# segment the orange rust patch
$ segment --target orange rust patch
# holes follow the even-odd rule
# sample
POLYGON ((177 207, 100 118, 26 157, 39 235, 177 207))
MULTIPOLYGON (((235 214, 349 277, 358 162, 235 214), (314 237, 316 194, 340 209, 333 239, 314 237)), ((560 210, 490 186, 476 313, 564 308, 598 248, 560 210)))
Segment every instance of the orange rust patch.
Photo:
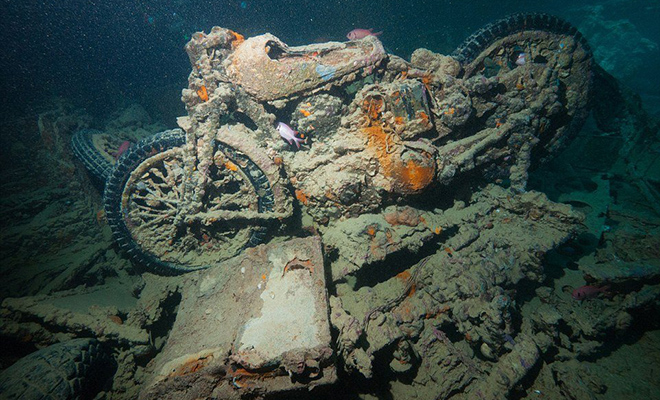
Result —
POLYGON ((338 202, 337 197, 333 194, 331 189, 329 188, 327 188, 324 193, 325 198, 336 203, 338 202))
POLYGON ((411 297, 415 294, 416 290, 416 285, 414 284, 412 284, 407 294, 407 297, 411 297))
POLYGON ((197 90, 197 93, 200 99, 205 102, 209 100, 208 92, 206 86, 201 86, 200 89, 197 90))
POLYGON ((236 48, 237 47, 245 41, 244 36, 235 32, 230 30, 229 32, 232 34, 233 38, 232 42, 231 43, 232 48, 236 48))
POLYGON ((431 83, 432 77, 431 75, 427 73, 426 75, 425 73, 423 77, 422 75, 422 83, 426 86, 427 86, 431 83))
POLYGON ((309 200, 307 196, 303 191, 299 189, 295 189, 295 193, 296 199, 302 203, 303 205, 307 205, 309 200))
POLYGON ((408 160, 405 167, 401 170, 401 177, 406 191, 413 192, 417 192, 426 187, 433 179, 435 172, 434 164, 429 165, 421 165, 411 160, 408 160))
POLYGON ((411 274, 410 274, 409 270, 405 270, 396 275, 396 278, 401 280, 405 282, 406 281, 410 278, 411 274))
POLYGON ((410 207, 401 207, 395 211, 384 215, 384 219, 391 225, 396 226, 396 225, 417 226, 423 220, 419 215, 418 211, 410 207))
MULTIPOLYGON (((363 128, 369 139, 368 146, 377 153, 379 160, 388 158, 387 150, 389 146, 396 146, 390 134, 386 133, 380 125, 363 128)), ((381 161, 381 165, 383 164, 381 161)))
POLYGON ((301 109, 299 110, 302 115, 303 113, 303 116, 307 117, 311 115, 311 111, 310 113, 309 111, 305 109, 301 109))
POLYGON ((196 372, 200 370, 206 366, 214 357, 210 355, 206 357, 191 357, 182 364, 177 367, 174 371, 169 374, 169 377, 182 376, 196 372))
POLYGON ((228 372, 228 375, 233 376, 240 376, 255 377, 260 376, 260 374, 255 372, 252 372, 240 367, 236 369, 236 370, 228 372))
POLYGON ((420 117, 421 117, 425 124, 428 124, 429 120, 429 116, 423 111, 421 111, 418 113, 420 117))
POLYGON ((434 233, 437 235, 438 235, 442 232, 442 228, 441 227, 437 227, 434 229, 434 233))
POLYGON ((405 319, 411 319, 412 315, 412 312, 410 306, 407 302, 403 302, 399 308, 398 308, 400 312, 399 313, 400 316, 405 319))
POLYGON ((103 225, 105 221, 105 212, 103 208, 96 213, 96 218, 97 222, 99 225, 103 225))
POLYGON ((369 225, 366 230, 366 233, 370 236, 374 236, 376 233, 376 229, 375 225, 369 225))
POLYGON ((371 127, 365 128, 366 132, 369 137, 368 146, 375 155, 379 162, 382 173, 389 179, 396 177, 396 166, 399 156, 389 152, 390 146, 395 147, 399 147, 394 142, 394 140, 385 132, 381 126, 375 126, 371 127))
POLYGON ((307 269, 312 275, 314 271, 314 266, 311 260, 302 260, 297 257, 296 256, 285 265, 282 275, 283 277, 286 272, 296 269, 307 269))
POLYGON ((400 116, 396 117, 395 118, 395 122, 397 125, 401 125, 404 124, 404 118, 400 116))
POLYGON ((120 316, 115 315, 111 315, 110 317, 109 315, 109 319, 113 322, 119 325, 123 325, 123 321, 120 316))
POLYGON ((230 162, 229 160, 224 163, 225 168, 226 168, 232 171, 237 171, 238 169, 237 165, 231 161, 230 162))
POLYGON ((451 309, 451 307, 447 305, 446 305, 442 307, 436 312, 434 313, 426 313, 424 318, 427 319, 439 317, 441 315, 447 312, 451 309))
POLYGON ((362 109, 364 113, 365 113, 372 123, 380 120, 384 102, 382 98, 378 97, 370 97, 364 100, 362 105, 362 109))
POLYGON ((240 389, 245 388, 250 388, 257 381, 262 381, 267 379, 271 379, 278 376, 279 370, 276 370, 264 372, 254 372, 241 367, 234 366, 227 371, 227 377, 231 380, 231 384, 236 388, 240 389))
POLYGON ((430 155, 420 154, 425 157, 425 161, 422 165, 418 161, 410 160, 404 162, 401 158, 402 149, 400 144, 395 141, 395 136, 386 132, 380 124, 373 124, 369 126, 362 129, 369 138, 367 147, 374 153, 380 164, 384 176, 388 178, 392 186, 390 190, 406 193, 415 193, 420 191, 431 183, 435 174, 435 165, 430 155))
POLYGON ((453 250, 449 247, 445 247, 444 250, 448 255, 452 255, 453 254, 453 250))

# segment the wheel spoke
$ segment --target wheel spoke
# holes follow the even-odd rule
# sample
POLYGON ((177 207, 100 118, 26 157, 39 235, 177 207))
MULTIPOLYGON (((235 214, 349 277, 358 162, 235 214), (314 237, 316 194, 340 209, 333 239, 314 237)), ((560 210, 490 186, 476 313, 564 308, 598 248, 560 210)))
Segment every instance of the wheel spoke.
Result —
MULTIPOLYGON (((184 180, 182 152, 161 153, 151 156, 142 162, 143 170, 137 169, 134 175, 138 177, 126 183, 123 196, 129 200, 125 206, 129 216, 126 225, 134 241, 145 251, 168 263, 195 266, 196 253, 200 256, 200 263, 206 263, 210 255, 215 260, 226 259, 240 252, 243 247, 253 242, 254 221, 248 222, 238 219, 226 219, 222 217, 215 219, 187 219, 187 223, 182 226, 175 226, 174 222, 178 214, 184 212, 183 190, 184 180)), ((263 174, 246 156, 222 146, 228 153, 218 150, 214 155, 214 164, 210 170, 204 194, 199 201, 203 214, 211 211, 237 213, 248 211, 254 213, 259 211, 259 196, 255 187, 248 175, 257 177, 263 174)))

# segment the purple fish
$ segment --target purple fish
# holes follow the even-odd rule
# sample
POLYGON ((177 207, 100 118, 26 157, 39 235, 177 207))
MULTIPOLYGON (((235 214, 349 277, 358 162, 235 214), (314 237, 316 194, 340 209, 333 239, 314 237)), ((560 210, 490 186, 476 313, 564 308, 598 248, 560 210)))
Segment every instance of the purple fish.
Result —
POLYGON ((347 33, 347 38, 350 40, 356 40, 364 38, 368 36, 377 36, 383 33, 381 32, 383 31, 374 33, 372 28, 368 29, 363 29, 357 28, 347 33))
POLYGON ((298 136, 298 132, 294 130, 289 126, 283 122, 279 122, 276 128, 281 137, 285 140, 291 145, 295 144, 299 150, 300 146, 300 143, 305 141, 298 136))
POLYGON ((596 297, 601 293, 607 293, 609 286, 602 287, 598 287, 589 285, 586 285, 575 289, 572 293, 573 299, 582 301, 583 300, 596 297))
POLYGON ((116 161, 119 157, 129 149, 132 144, 130 141, 123 141, 115 152, 112 154, 116 161))

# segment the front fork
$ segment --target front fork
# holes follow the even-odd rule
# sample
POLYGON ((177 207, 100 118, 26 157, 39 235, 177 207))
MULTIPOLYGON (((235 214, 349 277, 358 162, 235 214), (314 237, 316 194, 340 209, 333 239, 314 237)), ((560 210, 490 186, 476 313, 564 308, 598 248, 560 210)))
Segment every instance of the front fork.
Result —
POLYGON ((212 111, 203 121, 195 121, 191 123, 179 123, 185 131, 187 141, 183 147, 183 158, 184 176, 182 192, 182 201, 174 220, 176 226, 181 227, 190 221, 189 217, 202 211, 202 203, 209 180, 209 172, 212 164, 215 144, 215 135, 219 128, 220 114, 212 111))

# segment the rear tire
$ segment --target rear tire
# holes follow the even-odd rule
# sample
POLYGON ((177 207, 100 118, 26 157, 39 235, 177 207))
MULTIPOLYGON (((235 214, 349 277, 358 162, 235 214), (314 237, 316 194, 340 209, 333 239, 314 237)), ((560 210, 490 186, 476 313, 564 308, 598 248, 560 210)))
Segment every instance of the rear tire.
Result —
POLYGON ((96 180, 101 183, 105 183, 111 172, 113 167, 113 161, 110 155, 105 152, 101 147, 111 136, 104 134, 100 131, 92 129, 82 129, 74 133, 71 143, 73 152, 76 157, 96 180))
MULTIPOLYGON (((542 162, 551 157, 575 137, 584 124, 589 113, 592 94, 593 60, 591 49, 583 36, 574 26, 559 18, 548 14, 536 13, 526 14, 522 13, 509 16, 487 25, 470 36, 451 55, 463 65, 463 78, 469 78, 480 74, 489 77, 497 76, 502 78, 522 67, 537 80, 539 87, 554 85, 562 108, 537 134, 539 141, 533 148, 531 159, 542 162), (526 60, 519 66, 516 57, 525 53, 526 60), (547 76, 557 77, 550 82, 546 81, 547 76)), ((515 92, 517 88, 507 88, 515 92)))

